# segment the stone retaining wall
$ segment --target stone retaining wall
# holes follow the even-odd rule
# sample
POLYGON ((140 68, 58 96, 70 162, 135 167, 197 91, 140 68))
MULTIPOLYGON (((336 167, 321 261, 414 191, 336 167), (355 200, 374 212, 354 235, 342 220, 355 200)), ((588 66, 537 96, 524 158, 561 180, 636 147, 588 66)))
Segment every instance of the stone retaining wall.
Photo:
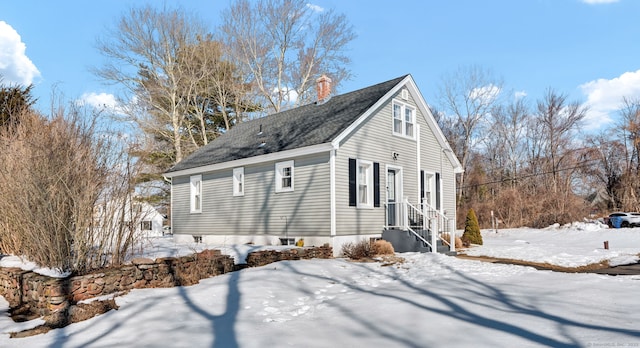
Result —
MULTIPOLYGON (((23 311, 27 310, 40 316, 45 316, 62 310, 66 310, 73 304, 86 299, 127 291, 133 289, 183 286, 197 284, 199 280, 230 272, 239 268, 230 256, 221 254, 219 250, 205 250, 192 255, 176 258, 161 258, 154 260, 143 258, 134 259, 130 264, 98 271, 91 274, 66 278, 53 278, 17 268, 0 268, 0 295, 4 297, 12 310, 19 308, 23 311)), ((254 252, 248 255, 246 267, 262 266, 277 261, 332 257, 332 248, 328 246, 319 247, 288 249, 279 251, 269 250, 254 252)))
POLYGON ((266 250, 250 253, 247 257, 246 263, 248 267, 257 267, 269 264, 274 262, 288 260, 312 259, 315 258, 328 259, 333 257, 333 251, 332 247, 328 245, 325 245, 320 247, 303 248, 287 249, 278 251, 276 250, 266 250))

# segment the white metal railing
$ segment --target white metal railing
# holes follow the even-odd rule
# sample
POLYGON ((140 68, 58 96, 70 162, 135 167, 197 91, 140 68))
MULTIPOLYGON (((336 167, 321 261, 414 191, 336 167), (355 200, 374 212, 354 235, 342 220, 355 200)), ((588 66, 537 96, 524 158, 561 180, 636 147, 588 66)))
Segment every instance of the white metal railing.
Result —
POLYGON ((385 229, 400 229, 409 231, 419 239, 431 248, 432 252, 437 252, 437 240, 439 239, 448 246, 450 251, 455 251, 455 231, 454 222, 439 211, 426 203, 421 203, 419 208, 413 205, 406 199, 402 202, 389 202, 385 204, 385 229), (417 232, 419 230, 430 232, 425 236, 417 232), (447 233, 449 238, 445 238, 447 233))
POLYGON ((440 228, 436 230, 437 232, 438 238, 448 245, 451 252, 455 252, 455 227, 454 225, 455 221, 449 218, 441 212, 424 201, 422 204, 422 211, 425 212, 429 216, 437 220, 437 224, 440 228), (449 238, 444 238, 448 235, 449 238))

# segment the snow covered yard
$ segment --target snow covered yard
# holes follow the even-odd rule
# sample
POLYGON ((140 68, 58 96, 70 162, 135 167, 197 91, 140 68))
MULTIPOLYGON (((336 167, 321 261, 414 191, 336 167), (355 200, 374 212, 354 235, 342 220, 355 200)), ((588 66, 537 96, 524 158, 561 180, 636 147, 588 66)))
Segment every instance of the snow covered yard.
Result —
POLYGON ((544 229, 521 228, 515 229, 498 229, 497 233, 492 230, 482 230, 484 245, 467 249, 462 252, 470 256, 484 256, 544 263, 567 267, 576 267, 599 263, 606 260, 610 266, 629 264, 638 262, 640 254, 640 228, 609 229, 605 224, 577 222, 570 225, 562 226, 554 225, 544 229), (609 250, 604 249, 604 241, 608 242, 609 250))
MULTIPOLYGON (((553 346, 557 347, 640 346, 638 293, 640 276, 609 276, 593 274, 570 274, 536 270, 530 267, 487 263, 434 254, 401 253, 406 262, 387 266, 377 263, 356 263, 342 259, 281 262, 231 273, 201 281, 197 286, 138 290, 116 298, 119 309, 80 323, 28 338, 10 339, 8 333, 39 324, 37 320, 25 323, 13 323, 6 313, 7 303, 0 299, 0 347, 262 347, 266 346, 327 347, 553 346)), ((611 230, 605 229, 589 230, 577 225, 571 228, 502 230, 497 233, 483 231, 485 246, 476 248, 473 252, 508 258, 558 261, 579 264, 592 260, 595 254, 611 258, 629 257, 640 252, 640 229, 611 230), (602 237, 609 238, 611 250, 602 250, 602 237), (584 241, 578 243, 571 234, 578 234, 584 241), (572 255, 553 258, 552 253, 572 255)), ((178 246, 160 246, 170 240, 156 243, 155 252, 161 254, 180 252, 178 246)), ((241 259, 249 246, 238 246, 227 249, 241 259)))

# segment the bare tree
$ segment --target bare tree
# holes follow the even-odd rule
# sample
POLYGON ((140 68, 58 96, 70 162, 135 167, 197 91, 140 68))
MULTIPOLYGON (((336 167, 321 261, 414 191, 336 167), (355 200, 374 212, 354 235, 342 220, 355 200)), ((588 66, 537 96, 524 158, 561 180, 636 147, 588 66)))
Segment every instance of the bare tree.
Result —
POLYGON ((186 100, 187 108, 187 118, 186 123, 190 140, 196 148, 205 145, 224 131, 228 130, 234 125, 242 121, 244 114, 259 109, 257 105, 248 102, 249 87, 241 81, 236 64, 224 58, 225 47, 218 41, 214 41, 211 37, 198 39, 196 45, 188 45, 182 48, 177 61, 182 65, 181 70, 183 75, 181 89, 181 97, 186 100))
POLYGON ((577 131, 586 114, 587 109, 577 102, 568 103, 566 94, 559 94, 549 88, 543 99, 537 102, 537 113, 535 116, 535 120, 542 128, 544 138, 544 161, 552 175, 554 192, 558 191, 559 171, 562 166, 567 167, 571 165, 571 161, 577 144, 574 140, 577 131))
POLYGON ((240 0, 233 3, 223 14, 223 20, 220 30, 221 38, 231 50, 231 57, 242 65, 245 80, 258 90, 260 98, 256 103, 263 105, 266 109, 277 112, 286 108, 303 104, 313 99, 313 93, 309 93, 315 85, 314 80, 322 74, 330 76, 335 86, 352 76, 346 66, 351 61, 345 54, 346 47, 356 36, 345 16, 332 11, 318 10, 303 0, 240 0))
MULTIPOLYGON (((177 63, 181 50, 190 45, 196 45, 199 39, 208 36, 204 24, 198 19, 180 10, 157 10, 148 5, 138 9, 132 9, 122 17, 106 36, 98 41, 97 49, 107 60, 103 67, 94 69, 95 73, 106 81, 117 84, 124 88, 126 96, 121 98, 124 104, 132 107, 128 113, 129 118, 133 121, 145 132, 164 139, 173 147, 174 163, 179 161, 188 153, 183 142, 186 137, 184 133, 187 113, 186 100, 182 97, 196 90, 184 90, 185 86, 196 87, 195 83, 185 83, 184 78, 193 79, 193 74, 185 74, 182 70, 186 64, 177 63), (141 108, 132 108, 134 101, 141 108)), ((205 80, 208 76, 199 76, 205 80)), ((183 55, 187 60, 190 55, 183 55)))
POLYGON ((494 121, 491 134, 492 138, 503 145, 494 144, 494 147, 501 149, 504 157, 504 169, 508 177, 515 178, 511 182, 513 186, 522 166, 524 161, 526 151, 525 144, 525 138, 527 122, 530 115, 525 99, 518 98, 505 107, 501 106, 494 109, 493 114, 494 121))
POLYGON ((636 210, 640 208, 640 185, 637 178, 640 173, 640 100, 628 98, 624 97, 620 108, 621 118, 620 124, 618 128, 618 138, 622 143, 624 151, 624 161, 623 174, 621 180, 621 189, 618 195, 622 209, 632 210, 636 210))
POLYGON ((588 180, 590 180, 596 196, 594 199, 598 198, 600 186, 604 189, 606 203, 603 208, 608 209, 622 209, 622 184, 626 169, 628 169, 625 153, 624 143, 611 137, 612 133, 615 134, 611 129, 607 129, 596 135, 591 136, 586 139, 586 144, 588 144, 588 159, 594 164, 582 168, 588 180))
MULTIPOLYGON (((439 89, 440 110, 444 112, 446 116, 455 120, 452 125, 457 128, 457 140, 452 145, 465 171, 470 170, 470 163, 473 147, 480 141, 483 136, 482 128, 486 127, 492 109, 496 104, 502 88, 502 81, 493 77, 490 71, 481 68, 477 66, 461 68, 451 75, 444 77, 439 89)), ((465 185, 465 172, 459 175, 458 187, 460 187, 458 202, 460 203, 463 196, 463 189, 465 185)))

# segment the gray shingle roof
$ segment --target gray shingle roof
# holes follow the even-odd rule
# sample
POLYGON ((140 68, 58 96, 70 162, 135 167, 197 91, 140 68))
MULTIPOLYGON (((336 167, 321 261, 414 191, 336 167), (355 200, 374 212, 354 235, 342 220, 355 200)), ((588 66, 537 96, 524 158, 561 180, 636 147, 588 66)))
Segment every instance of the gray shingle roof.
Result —
POLYGON ((167 173, 210 165, 287 150, 331 142, 388 92, 392 89, 408 75, 404 75, 395 79, 341 95, 334 96, 324 103, 320 104, 313 103, 253 120, 241 123, 203 147, 199 149, 170 169, 167 173))

